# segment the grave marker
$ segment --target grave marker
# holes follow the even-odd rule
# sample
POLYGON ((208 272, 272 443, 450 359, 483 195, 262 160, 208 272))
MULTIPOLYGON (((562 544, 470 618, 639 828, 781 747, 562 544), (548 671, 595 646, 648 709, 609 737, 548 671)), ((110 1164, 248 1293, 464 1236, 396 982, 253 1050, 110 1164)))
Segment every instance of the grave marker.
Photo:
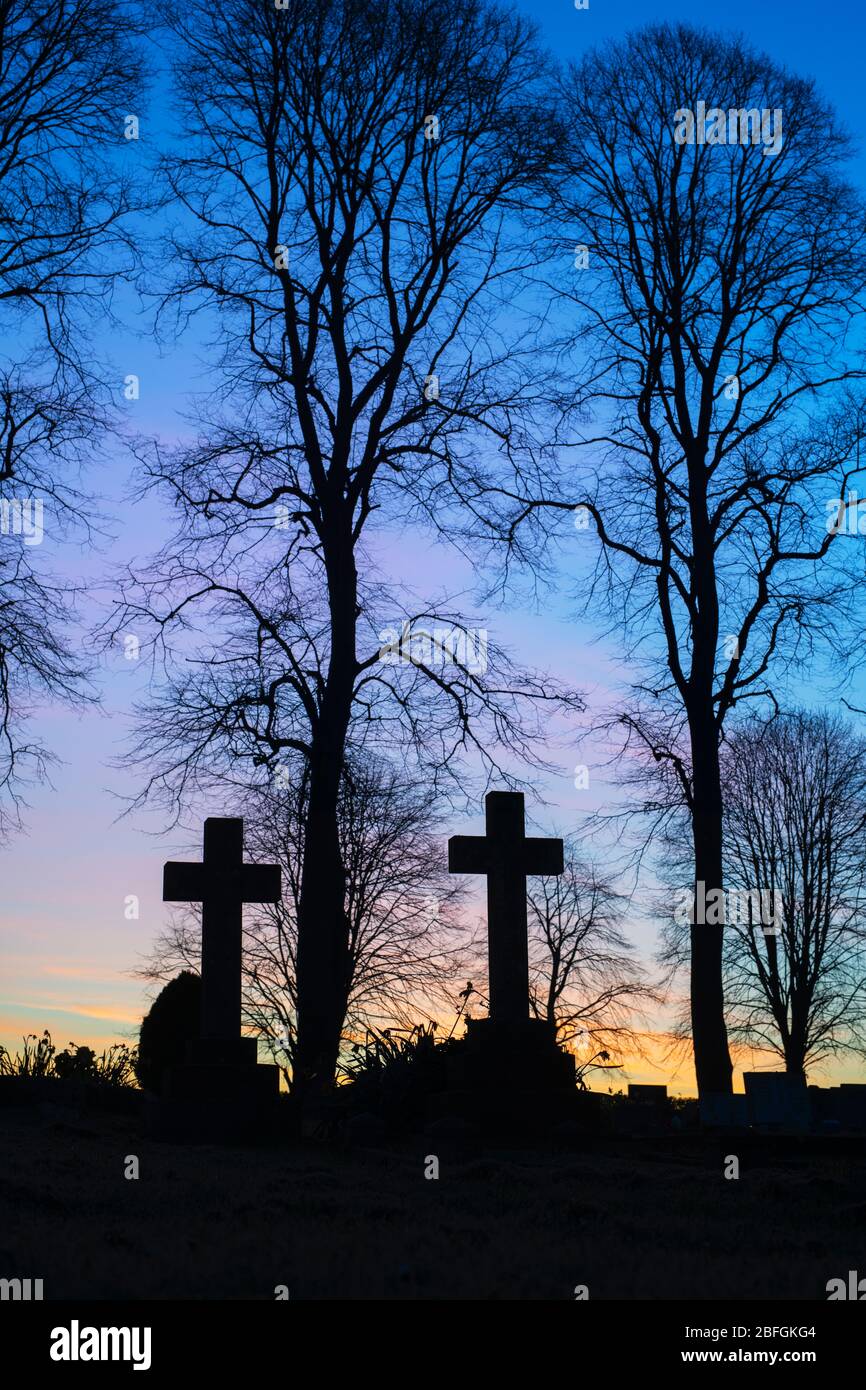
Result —
POLYGON ((777 1131, 803 1132, 809 1129, 811 1117, 808 1092, 804 1080, 784 1072, 743 1072, 749 1120, 751 1124, 777 1131))
POLYGON ((164 865, 163 899, 170 902, 200 902, 202 906, 202 1004, 200 1037, 187 1045, 186 1063, 169 1069, 162 1097, 150 1097, 149 1124, 156 1136, 175 1139, 238 1142, 264 1138, 274 1131, 278 1116, 279 1068, 257 1063, 257 1039, 241 1036, 242 979, 242 916, 244 904, 279 902, 281 891, 281 871, 278 866, 246 864, 243 859, 243 821, 239 818, 210 817, 205 821, 202 863, 169 862, 164 865))
POLYGON ((530 875, 560 875, 564 867, 563 841, 559 839, 526 838, 523 793, 490 792, 485 798, 486 836, 452 836, 448 843, 450 873, 483 874, 487 876, 488 928, 489 1013, 491 1021, 506 1024, 527 1021, 529 1012, 528 922, 526 877, 530 875))
POLYGON ((468 1020, 465 1045, 449 1062, 449 1089, 433 1099, 438 1112, 494 1128, 527 1128, 534 1131, 571 1118, 576 1100, 574 1056, 557 1046, 554 1023, 545 1018, 530 1018, 526 876, 562 874, 564 866, 563 841, 525 836, 524 795, 510 792, 489 792, 485 799, 486 835, 449 838, 449 872, 483 874, 487 876, 489 1017, 468 1020))
POLYGON ((226 1044, 240 1038, 242 971, 242 911, 245 904, 279 902, 281 894, 281 871, 279 866, 243 863, 243 819, 212 817, 205 820, 202 863, 169 862, 164 865, 163 900, 169 902, 200 902, 202 906, 202 1009, 201 1032, 203 1040, 226 1044))

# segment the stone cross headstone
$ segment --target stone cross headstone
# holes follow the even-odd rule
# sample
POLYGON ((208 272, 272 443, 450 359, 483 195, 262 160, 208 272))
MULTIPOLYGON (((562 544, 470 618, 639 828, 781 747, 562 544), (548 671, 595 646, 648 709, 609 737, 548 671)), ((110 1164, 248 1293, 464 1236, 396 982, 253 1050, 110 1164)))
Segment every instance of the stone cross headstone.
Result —
POLYGON ((202 1040, 229 1043, 240 1039, 242 972, 242 911, 244 904, 279 902, 281 894, 281 871, 279 866, 243 863, 243 819, 211 817, 204 822, 203 863, 169 862, 164 865, 163 900, 171 902, 202 902, 202 1040))
POLYGON ((448 839, 449 872, 487 875, 488 928, 489 1015, 492 1022, 503 1024, 519 1024, 529 1018, 529 993, 527 894, 526 880, 528 875, 558 875, 564 871, 563 840, 525 837, 524 794, 509 792, 489 792, 485 798, 486 836, 455 836, 448 839))

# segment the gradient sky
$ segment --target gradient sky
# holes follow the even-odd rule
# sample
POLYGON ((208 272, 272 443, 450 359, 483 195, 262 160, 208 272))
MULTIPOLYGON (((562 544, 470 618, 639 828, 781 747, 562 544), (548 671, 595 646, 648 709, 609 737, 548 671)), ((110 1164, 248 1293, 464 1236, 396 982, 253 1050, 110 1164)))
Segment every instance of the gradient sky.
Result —
MULTIPOLYGON (((100 1046, 134 1034, 145 1006, 146 989, 131 973, 167 919, 161 897, 161 865, 167 857, 195 852, 179 833, 167 836, 157 815, 117 821, 121 797, 138 789, 128 774, 110 767, 128 732, 128 711, 145 674, 118 651, 103 673, 101 710, 81 715, 57 708, 38 710, 33 727, 62 760, 53 773, 53 786, 32 789, 26 831, 0 853, 3 894, 0 928, 0 1042, 13 1047, 25 1032, 49 1029, 59 1046, 71 1039, 100 1046), (139 918, 126 920, 125 903, 132 894, 139 899, 139 918)), ((591 0, 587 10, 576 10, 572 0, 517 4, 538 21, 547 44, 562 58, 580 55, 588 47, 653 20, 672 19, 745 32, 751 42, 801 74, 812 75, 859 141, 863 134, 862 67, 866 22, 855 0, 829 0, 819 8, 802 0, 766 0, 761 6, 739 0, 699 12, 685 0, 648 7, 633 0, 591 0)), ((615 642, 597 643, 592 625, 574 620, 573 585, 545 599, 543 612, 514 609, 485 613, 485 625, 530 665, 537 665, 580 685, 592 706, 607 704, 624 673, 615 642)), ((141 379, 141 398, 131 409, 132 428, 172 440, 184 434, 185 393, 208 384, 202 347, 192 337, 159 352, 149 333, 147 314, 128 295, 120 303, 124 326, 100 337, 118 382, 131 372, 141 379)), ((114 517, 113 538, 99 552, 67 552, 64 569, 105 589, 111 567, 148 554, 166 533, 168 514, 154 501, 132 505, 129 499, 129 460, 123 449, 111 443, 94 463, 92 482, 114 517)), ((382 554, 393 574, 422 587, 471 588, 468 566, 440 546, 390 536, 382 554)), ((609 804, 615 790, 595 771, 588 793, 573 788, 573 765, 593 758, 576 747, 561 749, 562 771, 545 785, 548 804, 537 820, 560 832, 573 830, 584 812, 609 804)), ((158 83, 134 155, 147 160, 168 132, 164 83, 158 83)), ((672 1090, 693 1091, 691 1068, 649 1067, 635 1059, 622 1079, 672 1082, 672 1090)), ((643 955, 649 956, 655 939, 651 927, 636 916, 630 931, 643 955)), ((808 691, 792 691, 798 699, 823 699, 812 682, 808 691)), ((861 185, 866 179, 862 149, 853 173, 861 185)), ((826 1079, 853 1079, 848 1067, 828 1073, 826 1079)), ((481 822, 462 821, 460 830, 475 833, 481 822)))

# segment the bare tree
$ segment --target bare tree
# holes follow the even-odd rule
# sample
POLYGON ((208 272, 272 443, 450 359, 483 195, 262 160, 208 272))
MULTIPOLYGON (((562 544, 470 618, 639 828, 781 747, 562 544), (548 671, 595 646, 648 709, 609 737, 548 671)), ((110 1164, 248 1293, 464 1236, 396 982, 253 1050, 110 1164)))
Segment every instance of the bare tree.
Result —
MULTIPOLYGON (((577 251, 567 287, 552 285, 574 312, 576 360, 558 444, 573 445, 565 475, 542 455, 511 484, 506 533, 516 555, 532 560, 536 533, 552 510, 579 508, 599 542, 591 597, 604 597, 614 630, 640 671, 630 711, 621 718, 628 762, 636 752, 671 769, 670 786, 689 813, 696 897, 723 888, 720 742, 729 713, 744 700, 773 700, 779 669, 794 656, 802 660, 827 629, 828 604, 851 593, 841 556, 842 518, 864 420, 858 385, 863 375, 850 331, 862 310, 864 279, 864 206, 841 175, 849 141, 815 88, 736 40, 679 25, 648 28, 585 59, 562 81, 563 161, 552 197, 577 251), (571 460, 586 455, 581 483, 570 480, 571 460)), ((728 1092, 731 1086, 722 979, 722 928, 694 920, 691 935, 691 1026, 699 1091, 728 1092)), ((490 533, 502 536, 503 515, 491 508, 490 533)), ((475 494, 490 499, 489 474, 475 494)))
POLYGON ((145 795, 165 793, 176 810, 198 779, 217 771, 249 784, 289 755, 301 755, 308 781, 297 913, 297 1083, 327 1085, 333 1076, 347 1005, 351 947, 338 809, 347 746, 375 742, 455 776, 460 750, 482 751, 477 722, 485 717, 494 736, 528 753, 534 742, 517 717, 525 696, 547 698, 553 688, 510 672, 492 644, 479 667, 461 615, 405 613, 379 584, 365 542, 373 520, 398 518, 404 478, 432 464, 446 469, 485 432, 493 448, 506 440, 519 389, 497 326, 505 283, 521 257, 506 233, 507 211, 550 158, 551 138, 535 95, 543 65, 526 22, 475 0, 432 11, 417 0, 293 0, 281 9, 251 0, 231 0, 189 15, 184 5, 167 9, 178 52, 176 79, 184 126, 180 152, 166 167, 173 193, 186 215, 171 249, 180 271, 174 299, 183 317, 196 305, 217 311, 219 402, 199 416, 199 439, 190 449, 150 455, 149 476, 172 496, 183 518, 180 537, 132 587, 121 621, 156 620, 162 653, 183 656, 145 720, 141 749, 150 769, 145 795), (382 628, 433 624, 433 647, 407 659, 382 628))
POLYGON ((131 263, 131 247, 122 219, 131 207, 130 180, 117 170, 111 147, 123 146, 123 114, 140 96, 140 65, 133 46, 140 26, 122 0, 0 0, 0 312, 4 320, 0 351, 0 835, 18 824, 22 787, 45 774, 50 752, 26 733, 27 718, 35 702, 50 697, 76 703, 92 698, 80 644, 73 639, 75 585, 51 576, 43 556, 60 539, 73 532, 87 538, 95 514, 77 485, 81 466, 93 455, 107 422, 105 376, 94 367, 91 325, 107 311, 114 281, 131 263))
MULTIPOLYGON (((349 930, 348 1001, 342 1041, 361 1035, 367 1027, 406 1027, 425 1014, 451 1007, 465 964, 464 931, 456 913, 465 888, 448 873, 440 836, 440 817, 429 789, 411 783, 383 760, 366 757, 349 762, 344 772, 338 809, 342 860, 346 871, 346 912, 349 930)), ((281 903, 246 915, 244 938, 243 1014, 245 1024, 264 1040, 290 1079, 295 1066, 297 1031, 297 927, 301 888, 309 774, 303 760, 297 759, 279 786, 266 788, 248 797, 245 807, 245 842, 251 856, 281 865, 285 892, 281 903)), ((197 914, 182 913, 157 943, 141 974, 146 979, 163 981, 181 968, 197 969, 200 958, 200 921, 197 914)))
POLYGON ((725 879, 741 909, 727 912, 725 966, 732 1036, 781 1056, 788 1072, 799 1077, 832 1054, 866 1055, 866 740, 845 720, 797 710, 763 725, 754 720, 734 731, 722 748, 722 774, 725 803, 725 879))
POLYGON ((647 980, 645 970, 637 964, 622 925, 623 899, 596 869, 581 858, 576 844, 566 846, 565 872, 561 876, 531 880, 528 890, 529 913, 530 1005, 532 1015, 555 1024, 559 1045, 579 1048, 578 1057, 588 1064, 598 1058, 604 1062, 627 1047, 640 1049, 639 1015, 647 1005, 660 1002, 657 991, 647 980))

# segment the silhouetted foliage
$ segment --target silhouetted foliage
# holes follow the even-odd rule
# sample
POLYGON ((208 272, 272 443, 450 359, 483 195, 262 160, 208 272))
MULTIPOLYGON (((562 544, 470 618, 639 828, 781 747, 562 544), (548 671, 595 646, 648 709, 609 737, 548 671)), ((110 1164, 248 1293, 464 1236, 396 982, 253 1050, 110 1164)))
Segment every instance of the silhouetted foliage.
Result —
POLYGON ((125 1043, 115 1043, 98 1055, 89 1047, 69 1042, 66 1049, 58 1053, 49 1031, 45 1030, 41 1038, 34 1034, 25 1035, 23 1039, 23 1051, 12 1054, 4 1047, 0 1046, 0 1076, 39 1080, 82 1081, 101 1086, 124 1087, 132 1088, 135 1084, 136 1050, 125 1043))
POLYGON ((426 1097, 445 1088, 446 1080, 445 1059, 461 1045, 459 1040, 447 1038, 438 1044, 436 1038, 437 1024, 432 1021, 407 1031, 395 1029, 368 1029, 363 1041, 353 1044, 351 1058, 342 1069, 349 1082, 344 1093, 352 1106, 387 1119, 406 1123, 422 1118, 426 1097))
POLYGON ((12 1055, 5 1047, 0 1046, 0 1076, 36 1078, 52 1075, 55 1049, 47 1029, 39 1039, 34 1033, 23 1037, 23 1052, 12 1055))
POLYGON ((155 1092, 161 1091, 167 1068, 184 1060, 186 1043, 200 1034, 201 978, 189 971, 183 971, 160 991, 142 1022, 136 1068, 138 1080, 143 1089, 155 1092))
POLYGON ((646 1006, 660 1003, 660 995, 633 957, 633 948, 623 930, 624 901, 595 866, 584 858, 577 838, 566 841, 565 873, 556 877, 530 879, 527 888, 529 906, 530 1010, 533 1017, 546 1019, 556 1027, 558 1043, 574 1051, 581 1081, 587 1071, 610 1064, 609 1050, 619 1053, 625 1047, 641 1053, 643 1045, 638 1025, 646 1006))
POLYGON ((96 1059, 93 1050, 86 1046, 80 1046, 70 1043, 68 1047, 54 1057, 54 1067, 55 1075, 60 1079, 89 1080, 94 1078, 96 1069, 95 1065, 96 1059))
POLYGON ((98 527, 95 503, 80 490, 79 476, 114 417, 109 385, 113 372, 94 347, 93 328, 110 317, 114 282, 136 265, 136 244, 125 220, 139 198, 123 165, 123 112, 135 110, 141 96, 142 66, 138 42, 144 22, 124 0, 65 0, 50 6, 33 0, 5 0, 0 7, 0 687, 0 837, 19 826, 24 786, 44 778, 52 753, 26 730, 33 704, 48 696, 76 706, 93 700, 84 645, 71 637, 80 587, 52 573, 40 545, 45 524, 55 540, 66 535, 87 541, 98 527))

